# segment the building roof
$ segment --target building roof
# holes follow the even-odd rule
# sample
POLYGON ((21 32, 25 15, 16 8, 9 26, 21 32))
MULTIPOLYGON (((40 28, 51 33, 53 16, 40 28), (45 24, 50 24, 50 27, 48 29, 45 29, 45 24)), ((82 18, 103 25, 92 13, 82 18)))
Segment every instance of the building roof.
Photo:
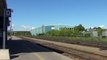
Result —
POLYGON ((7 7, 6 0, 0 0, 0 8, 6 8, 7 7))

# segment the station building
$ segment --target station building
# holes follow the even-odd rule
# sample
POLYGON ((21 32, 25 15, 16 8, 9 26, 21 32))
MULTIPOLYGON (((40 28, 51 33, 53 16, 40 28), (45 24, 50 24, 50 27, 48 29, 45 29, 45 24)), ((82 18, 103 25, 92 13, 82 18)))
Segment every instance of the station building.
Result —
POLYGON ((37 35, 42 33, 46 33, 52 30, 60 30, 62 28, 73 28, 71 26, 63 25, 54 25, 44 26, 43 24, 43 26, 33 29, 30 31, 32 35, 36 36, 37 35))

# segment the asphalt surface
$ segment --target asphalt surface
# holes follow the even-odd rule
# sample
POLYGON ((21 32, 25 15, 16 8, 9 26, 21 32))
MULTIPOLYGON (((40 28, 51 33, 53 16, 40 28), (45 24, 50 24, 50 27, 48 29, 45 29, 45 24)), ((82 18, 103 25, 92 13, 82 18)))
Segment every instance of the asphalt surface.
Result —
POLYGON ((11 60, 74 60, 72 59, 67 57, 55 52, 45 48, 37 44, 27 41, 17 37, 13 37, 13 39, 12 40, 8 40, 8 47, 6 48, 9 48, 10 52, 10 56, 11 60))

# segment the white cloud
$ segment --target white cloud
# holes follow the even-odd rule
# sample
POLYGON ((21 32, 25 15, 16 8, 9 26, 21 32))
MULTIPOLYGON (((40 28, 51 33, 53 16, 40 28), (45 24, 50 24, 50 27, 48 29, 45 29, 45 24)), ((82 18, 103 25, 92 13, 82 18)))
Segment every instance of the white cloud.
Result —
POLYGON ((9 26, 8 25, 8 30, 14 29, 15 25, 13 24, 9 26))
POLYGON ((105 28, 105 26, 103 25, 101 25, 98 27, 105 28))
POLYGON ((27 28, 29 28, 29 26, 23 25, 19 26, 26 29, 27 28))
POLYGON ((95 27, 90 27, 93 29, 95 27))
POLYGON ((29 31, 30 30, 35 29, 35 27, 24 25, 19 26, 24 29, 29 31))
POLYGON ((31 27, 31 29, 35 29, 35 27, 31 27))
POLYGON ((14 24, 12 24, 12 27, 14 27, 14 24))

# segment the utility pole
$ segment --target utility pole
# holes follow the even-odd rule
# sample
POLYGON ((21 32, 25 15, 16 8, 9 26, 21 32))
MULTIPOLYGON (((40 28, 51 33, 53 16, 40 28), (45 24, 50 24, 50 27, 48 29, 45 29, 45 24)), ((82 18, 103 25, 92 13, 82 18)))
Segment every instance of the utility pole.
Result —
MULTIPOLYGON (((12 14, 11 16, 10 27, 10 39, 8 40, 12 40, 12 36, 13 32, 11 31, 13 31, 12 22, 12 14)), ((10 11, 13 12, 13 10, 10 11)))

